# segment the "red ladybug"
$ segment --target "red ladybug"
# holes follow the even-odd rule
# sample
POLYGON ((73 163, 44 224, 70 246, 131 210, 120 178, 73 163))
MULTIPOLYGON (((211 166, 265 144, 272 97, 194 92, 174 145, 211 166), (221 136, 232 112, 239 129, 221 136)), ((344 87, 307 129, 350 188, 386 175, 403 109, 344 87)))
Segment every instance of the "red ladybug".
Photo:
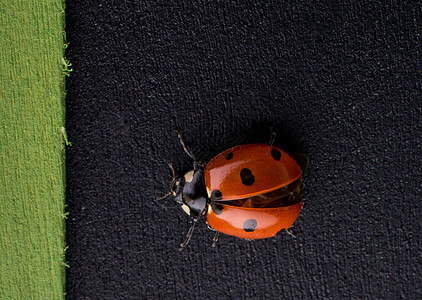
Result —
POLYGON ((184 142, 179 132, 178 136, 183 147, 188 155, 194 159, 194 170, 187 172, 184 176, 176 177, 173 170, 172 192, 182 209, 193 218, 193 224, 189 230, 186 239, 180 246, 181 251, 189 241, 196 223, 202 215, 207 214, 207 222, 210 228, 216 231, 213 246, 217 240, 219 232, 245 239, 259 239, 273 237, 282 229, 288 229, 294 222, 298 216, 303 205, 302 198, 303 185, 302 171, 295 159, 282 150, 272 145, 275 136, 274 132, 270 144, 249 144, 233 147, 217 155, 205 166, 197 162, 194 156, 184 142))

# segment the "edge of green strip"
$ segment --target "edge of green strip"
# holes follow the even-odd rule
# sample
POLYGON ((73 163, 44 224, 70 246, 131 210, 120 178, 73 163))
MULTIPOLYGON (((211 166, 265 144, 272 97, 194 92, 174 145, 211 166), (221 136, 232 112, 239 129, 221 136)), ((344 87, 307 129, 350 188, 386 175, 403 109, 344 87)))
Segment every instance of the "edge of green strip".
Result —
POLYGON ((65 77, 70 71, 70 64, 65 58, 65 13, 63 0, 24 1, 13 0, 2 2, 0 13, 0 299, 65 299, 65 146, 64 141, 65 105, 65 77))

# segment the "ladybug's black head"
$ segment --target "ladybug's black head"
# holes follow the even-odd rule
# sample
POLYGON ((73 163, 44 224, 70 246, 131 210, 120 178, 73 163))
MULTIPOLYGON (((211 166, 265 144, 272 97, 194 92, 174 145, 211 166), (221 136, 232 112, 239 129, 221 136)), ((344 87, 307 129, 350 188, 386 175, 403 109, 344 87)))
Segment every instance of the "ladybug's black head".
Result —
POLYGON ((183 176, 174 178, 171 184, 171 190, 175 198, 176 202, 178 202, 186 213, 193 217, 199 216, 205 209, 207 204, 206 190, 203 175, 203 170, 199 169, 197 170, 192 170, 188 172, 183 176))

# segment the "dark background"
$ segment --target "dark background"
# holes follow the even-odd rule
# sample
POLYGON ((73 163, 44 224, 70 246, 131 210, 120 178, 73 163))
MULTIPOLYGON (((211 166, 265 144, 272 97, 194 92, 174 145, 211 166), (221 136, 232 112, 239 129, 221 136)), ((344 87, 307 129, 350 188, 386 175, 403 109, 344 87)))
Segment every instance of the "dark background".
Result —
POLYGON ((67 55, 73 65, 73 72, 67 82, 67 131, 73 145, 67 149, 67 203, 70 214, 67 223, 68 262, 67 279, 67 299, 422 299, 421 182, 422 177, 421 58, 421 5, 410 1, 315 1, 85 1, 67 0, 67 55), (195 154, 206 161, 233 144, 269 141, 269 126, 274 126, 278 134, 275 145, 287 150, 305 153, 310 159, 304 197, 305 205, 293 228, 298 237, 294 238, 283 232, 273 239, 249 241, 223 235, 216 248, 210 247, 213 234, 202 220, 187 248, 179 253, 178 248, 189 227, 189 219, 169 200, 153 201, 168 192, 171 174, 167 164, 171 161, 180 174, 191 167, 191 160, 182 150, 174 130, 180 129, 195 154))

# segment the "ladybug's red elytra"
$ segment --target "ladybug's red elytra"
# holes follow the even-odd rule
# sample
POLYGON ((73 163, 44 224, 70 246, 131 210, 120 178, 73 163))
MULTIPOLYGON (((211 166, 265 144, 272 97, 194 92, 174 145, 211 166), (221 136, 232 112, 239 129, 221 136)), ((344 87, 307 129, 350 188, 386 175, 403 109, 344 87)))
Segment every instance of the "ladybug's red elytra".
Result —
POLYGON ((183 249, 189 241, 194 229, 195 225, 202 215, 207 214, 207 222, 210 229, 216 231, 213 241, 214 247, 220 233, 230 235, 245 239, 261 239, 275 236, 279 231, 284 229, 288 230, 297 218, 303 205, 302 198, 303 186, 302 171, 295 159, 284 151, 272 145, 276 134, 273 132, 270 144, 249 144, 233 147, 217 155, 206 165, 199 163, 184 142, 182 136, 178 133, 179 139, 185 151, 194 161, 194 169, 179 177, 175 177, 173 169, 173 180, 171 184, 171 188, 173 195, 184 211, 193 218, 193 223, 184 242, 180 246, 179 250, 183 249))

